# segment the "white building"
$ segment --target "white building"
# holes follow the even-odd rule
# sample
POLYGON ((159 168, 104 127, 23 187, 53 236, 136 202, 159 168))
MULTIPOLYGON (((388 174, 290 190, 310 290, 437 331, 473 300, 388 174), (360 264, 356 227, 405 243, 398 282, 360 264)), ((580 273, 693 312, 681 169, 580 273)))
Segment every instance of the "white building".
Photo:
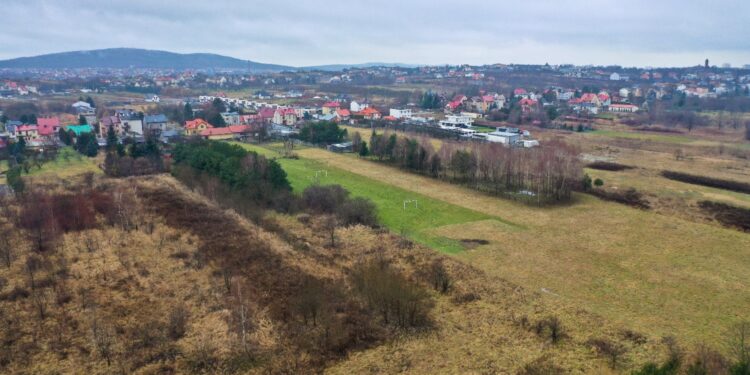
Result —
POLYGON ((401 109, 391 108, 389 111, 389 115, 398 119, 408 119, 412 117, 412 110, 410 109, 401 109))
POLYGON ((621 88, 619 91, 619 96, 623 98, 628 98, 630 93, 630 90, 627 88, 621 88))
POLYGON ((473 119, 471 117, 460 115, 448 115, 445 119, 440 121, 439 125, 444 128, 470 127, 471 127, 473 123, 473 119))
POLYGON ((610 75, 609 79, 613 81, 619 81, 621 78, 619 74, 615 72, 610 75))
POLYGON ((352 101, 350 104, 350 111, 353 112, 359 112, 369 107, 369 104, 367 103, 360 103, 356 101, 352 101))
POLYGON ((611 104, 608 108, 610 112, 625 113, 632 113, 637 112, 639 108, 637 106, 630 104, 611 104))

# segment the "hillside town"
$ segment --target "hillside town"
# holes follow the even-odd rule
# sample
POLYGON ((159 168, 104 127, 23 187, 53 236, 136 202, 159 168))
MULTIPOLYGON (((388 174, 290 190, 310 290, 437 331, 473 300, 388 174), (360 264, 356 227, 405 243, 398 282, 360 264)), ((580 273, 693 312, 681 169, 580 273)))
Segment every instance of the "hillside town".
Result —
POLYGON ((6 145, 23 137, 28 148, 60 145, 60 132, 72 132, 74 136, 90 132, 103 144, 108 130, 112 128, 118 137, 142 141, 147 136, 156 136, 163 142, 179 136, 196 136, 208 139, 252 139, 293 136, 305 123, 322 121, 364 127, 400 126, 411 130, 419 129, 462 140, 501 143, 510 146, 533 147, 539 143, 532 138, 529 127, 576 128, 584 131, 590 119, 608 113, 619 116, 658 111, 663 106, 687 108, 693 105, 722 106, 743 105, 732 99, 750 96, 750 70, 712 67, 706 62, 705 66, 676 69, 627 69, 619 67, 543 66, 512 65, 421 67, 384 67, 352 68, 341 71, 288 71, 260 74, 236 72, 217 72, 144 70, 120 71, 93 69, 73 72, 54 70, 0 70, 0 101, 7 104, 28 100, 61 99, 70 103, 55 110, 27 113, 14 118, 10 113, 0 116, 0 145, 6 145), (91 96, 110 97, 116 92, 133 93, 116 100, 94 102, 91 96), (158 111, 165 105, 178 106, 188 112, 175 114, 158 111), (518 86, 509 86, 510 81, 520 82, 518 86), (17 75, 25 79, 12 79, 17 75))

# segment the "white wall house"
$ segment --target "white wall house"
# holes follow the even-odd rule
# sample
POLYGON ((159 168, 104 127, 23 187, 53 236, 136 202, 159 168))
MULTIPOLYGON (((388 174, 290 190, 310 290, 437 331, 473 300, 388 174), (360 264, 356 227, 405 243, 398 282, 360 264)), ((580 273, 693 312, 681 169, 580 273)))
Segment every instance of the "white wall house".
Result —
POLYGON ((472 118, 468 116, 458 115, 448 115, 445 119, 440 121, 439 124, 442 127, 447 128, 464 127, 468 127, 472 126, 473 122, 472 118))
POLYGON ((621 78, 619 74, 615 72, 610 75, 609 79, 613 81, 619 81, 621 78))
POLYGON ((412 110, 410 109, 401 109, 391 108, 389 112, 389 115, 398 119, 408 119, 412 117, 412 110))
POLYGON ((353 112, 359 112, 369 107, 369 104, 367 103, 360 103, 356 101, 352 101, 350 104, 350 111, 353 112))

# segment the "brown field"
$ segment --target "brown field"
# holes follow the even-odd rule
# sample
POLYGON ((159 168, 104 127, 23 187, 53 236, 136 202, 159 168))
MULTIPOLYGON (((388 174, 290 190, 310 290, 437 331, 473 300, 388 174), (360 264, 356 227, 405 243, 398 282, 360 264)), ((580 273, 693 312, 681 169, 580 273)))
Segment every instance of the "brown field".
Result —
POLYGON ((747 274, 750 269, 750 236, 737 231, 650 212, 641 211, 584 195, 577 196, 577 202, 568 206, 548 208, 534 208, 492 197, 453 185, 401 171, 381 164, 315 149, 299 151, 301 157, 325 161, 330 166, 343 169, 444 201, 502 218, 528 229, 512 231, 470 223, 434 229, 451 238, 483 239, 490 242, 456 256, 490 275, 504 278, 534 291, 541 291, 546 301, 575 305, 599 315, 613 322, 656 335, 674 335, 688 343, 706 342, 714 346, 722 345, 723 334, 730 325, 748 317, 741 314, 750 307, 747 274))

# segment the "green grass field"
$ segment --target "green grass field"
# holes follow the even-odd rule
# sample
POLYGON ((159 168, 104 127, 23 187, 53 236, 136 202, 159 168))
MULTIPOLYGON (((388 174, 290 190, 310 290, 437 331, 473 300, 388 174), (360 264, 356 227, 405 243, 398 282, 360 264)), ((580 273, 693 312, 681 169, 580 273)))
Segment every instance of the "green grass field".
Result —
MULTIPOLYGON (((495 217, 432 198, 366 177, 329 166, 325 162, 308 159, 279 159, 278 160, 286 172, 295 192, 299 193, 312 184, 339 184, 356 196, 367 197, 377 205, 379 218, 382 224, 394 231, 405 235, 415 241, 446 253, 457 253, 464 249, 458 239, 450 239, 436 233, 434 229, 445 226, 481 221, 493 222, 499 226, 518 229, 522 227, 495 217), (405 200, 417 200, 416 204, 409 204, 404 208, 405 200)), ((278 157, 277 145, 258 146, 245 144, 239 144, 245 148, 270 157, 278 157)))
MULTIPOLYGON (((89 172, 100 174, 104 172, 96 165, 101 161, 101 157, 93 158, 89 158, 82 155, 77 152, 70 147, 65 147, 60 149, 55 160, 41 164, 41 167, 33 166, 29 169, 28 173, 23 173, 22 177, 38 179, 42 179, 50 177, 67 178, 89 172)), ((8 168, 8 162, 4 160, 0 162, 0 172, 6 172, 8 168)), ((0 184, 6 184, 6 178, 4 174, 0 176, 0 184)))

